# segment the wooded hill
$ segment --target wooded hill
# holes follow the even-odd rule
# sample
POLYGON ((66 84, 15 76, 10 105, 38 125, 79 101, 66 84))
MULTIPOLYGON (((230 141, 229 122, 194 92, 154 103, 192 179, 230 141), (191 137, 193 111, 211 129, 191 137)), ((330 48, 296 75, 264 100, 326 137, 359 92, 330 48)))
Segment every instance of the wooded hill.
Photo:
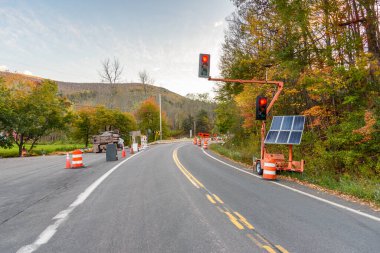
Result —
MULTIPOLYGON (((212 121, 213 111, 215 107, 214 103, 190 99, 163 88, 145 84, 133 83, 108 84, 106 83, 74 83, 55 81, 58 85, 60 95, 67 97, 73 104, 76 109, 87 107, 94 107, 100 105, 104 105, 109 108, 117 108, 122 111, 134 113, 143 100, 154 97, 158 104, 158 93, 162 95, 162 110, 166 113, 169 126, 173 129, 179 129, 184 119, 190 115, 194 116, 202 109, 208 112, 212 121)), ((7 72, 0 72, 0 76, 8 80, 17 77, 17 80, 26 80, 39 81, 43 78, 7 72)))

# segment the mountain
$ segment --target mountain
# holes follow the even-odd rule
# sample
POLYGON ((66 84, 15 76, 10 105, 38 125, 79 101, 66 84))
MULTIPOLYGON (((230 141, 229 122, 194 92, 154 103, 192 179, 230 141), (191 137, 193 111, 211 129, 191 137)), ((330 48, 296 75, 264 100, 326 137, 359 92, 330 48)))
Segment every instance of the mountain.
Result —
MULTIPOLYGON (((179 129, 184 118, 190 115, 194 116, 202 109, 208 112, 211 119, 213 119, 213 111, 215 108, 215 103, 189 99, 164 88, 158 87, 151 85, 145 85, 138 83, 123 83, 117 84, 95 83, 77 83, 56 81, 61 95, 66 96, 69 100, 73 102, 75 108, 88 107, 103 105, 110 108, 118 108, 122 111, 134 113, 142 101, 153 97, 158 102, 158 94, 161 94, 162 105, 162 109, 167 115, 169 125, 173 128, 179 129)), ((27 80, 36 82, 40 82, 43 78, 8 72, 0 72, 0 76, 7 80, 25 81, 27 80)))

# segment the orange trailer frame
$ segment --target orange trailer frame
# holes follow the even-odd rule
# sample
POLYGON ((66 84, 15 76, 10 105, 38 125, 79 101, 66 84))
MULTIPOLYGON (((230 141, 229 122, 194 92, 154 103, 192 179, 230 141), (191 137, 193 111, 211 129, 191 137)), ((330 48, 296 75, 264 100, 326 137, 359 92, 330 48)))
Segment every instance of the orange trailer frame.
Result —
MULTIPOLYGON (((263 166, 263 161, 266 160, 271 159, 275 161, 276 167, 277 170, 290 171, 303 172, 304 168, 305 160, 297 161, 293 161, 293 145, 289 145, 289 151, 288 160, 286 161, 283 154, 271 154, 266 152, 265 143, 264 144, 266 132, 266 121, 263 119, 261 127, 261 152, 260 159, 256 159, 255 166, 259 163, 261 168, 265 167, 263 166)), ((284 83, 281 81, 273 81, 253 80, 231 79, 213 78, 209 77, 208 80, 213 81, 230 82, 246 84, 273 84, 277 86, 277 90, 268 107, 267 108, 266 113, 269 114, 269 113, 284 87, 284 83)))

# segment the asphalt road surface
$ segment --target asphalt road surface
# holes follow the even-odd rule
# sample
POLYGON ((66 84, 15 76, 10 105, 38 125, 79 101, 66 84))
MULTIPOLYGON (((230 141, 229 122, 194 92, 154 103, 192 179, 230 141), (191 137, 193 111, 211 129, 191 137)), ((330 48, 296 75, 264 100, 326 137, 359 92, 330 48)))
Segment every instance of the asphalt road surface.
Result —
POLYGON ((380 252, 380 214, 360 205, 286 181, 269 182, 263 180, 240 166, 189 143, 159 144, 125 159, 119 155, 119 161, 106 162, 105 154, 84 154, 85 169, 64 169, 66 156, 54 156, 7 159, 0 159, 0 252, 50 252, 221 252, 360 252, 380 252))

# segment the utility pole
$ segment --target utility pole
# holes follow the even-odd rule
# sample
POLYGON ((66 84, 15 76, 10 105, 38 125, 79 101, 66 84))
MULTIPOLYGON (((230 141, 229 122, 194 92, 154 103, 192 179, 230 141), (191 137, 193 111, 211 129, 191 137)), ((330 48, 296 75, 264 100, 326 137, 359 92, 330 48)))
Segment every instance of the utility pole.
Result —
POLYGON ((194 119, 194 135, 196 138, 196 121, 194 119))
POLYGON ((159 100, 160 114, 160 139, 162 142, 162 114, 161 110, 162 112, 161 99, 161 94, 159 94, 159 100))

